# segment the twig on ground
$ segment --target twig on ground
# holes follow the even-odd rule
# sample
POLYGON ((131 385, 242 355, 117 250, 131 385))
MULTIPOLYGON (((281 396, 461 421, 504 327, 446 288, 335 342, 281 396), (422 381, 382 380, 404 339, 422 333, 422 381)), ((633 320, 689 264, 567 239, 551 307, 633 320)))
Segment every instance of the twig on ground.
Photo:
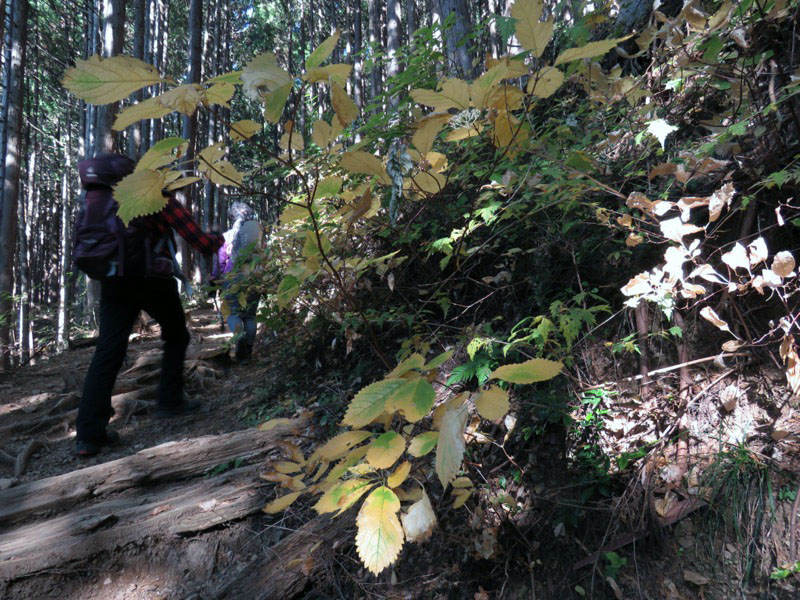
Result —
POLYGON ((18 455, 15 461, 14 474, 15 477, 19 477, 23 474, 32 455, 41 448, 47 448, 46 444, 39 438, 32 439, 18 455))

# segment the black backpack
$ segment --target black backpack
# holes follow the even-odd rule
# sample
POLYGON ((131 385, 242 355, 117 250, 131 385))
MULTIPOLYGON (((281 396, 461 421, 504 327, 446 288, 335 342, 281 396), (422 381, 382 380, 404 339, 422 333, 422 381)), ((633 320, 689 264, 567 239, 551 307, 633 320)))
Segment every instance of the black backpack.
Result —
POLYGON ((175 271, 170 233, 161 234, 149 219, 141 218, 134 219, 126 227, 117 215, 118 204, 113 197, 113 186, 134 170, 135 163, 127 157, 111 154, 102 154, 90 159, 79 161, 78 167, 84 191, 75 225, 73 260, 76 266, 92 279, 105 280, 121 277, 172 277, 175 271))

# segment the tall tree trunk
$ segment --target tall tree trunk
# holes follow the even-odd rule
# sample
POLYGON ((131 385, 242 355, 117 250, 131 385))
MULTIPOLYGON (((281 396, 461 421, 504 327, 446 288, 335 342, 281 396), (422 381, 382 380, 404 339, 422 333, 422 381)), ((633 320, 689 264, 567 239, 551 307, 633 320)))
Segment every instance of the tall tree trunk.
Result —
MULTIPOLYGON (((103 56, 108 57, 121 54, 124 44, 125 0, 104 0, 103 39, 103 56)), ((112 130, 112 126, 118 110, 119 102, 107 105, 100 106, 98 112, 98 126, 95 147, 95 152, 113 152, 115 148, 115 136, 112 130)))
POLYGON ((11 347, 11 327, 13 309, 12 296, 14 288, 14 259, 16 248, 17 211, 20 175, 20 164, 22 133, 22 118, 23 110, 28 0, 15 0, 12 16, 11 29, 11 46, 8 83, 8 93, 5 166, 3 184, 3 198, 0 215, 0 352, 2 356, 0 367, 5 370, 10 369, 12 356, 11 347))
POLYGON ((413 38, 413 33, 416 31, 417 27, 416 0, 405 0, 406 24, 406 40, 409 45, 413 38))
POLYGON ((57 350, 62 351, 67 348, 70 335, 71 322, 69 309, 71 300, 70 294, 71 248, 72 207, 69 181, 72 170, 71 135, 71 121, 72 111, 69 109, 66 127, 67 135, 64 141, 62 158, 64 166, 61 178, 60 266, 59 279, 59 290, 57 328, 57 350))
MULTIPOLYGON (((132 0, 134 13, 133 52, 133 57, 145 61, 145 37, 146 0, 132 0)), ((137 160, 142 154, 143 121, 137 121, 128 128, 128 154, 132 159, 137 160)), ((144 97, 144 91, 140 90, 134 95, 137 102, 142 101, 144 97)))
MULTIPOLYGON (((399 71, 399 61, 397 56, 400 46, 401 21, 400 8, 401 3, 400 0, 387 0, 387 50, 388 54, 387 79, 391 78, 397 75, 399 71)), ((391 97, 390 102, 392 107, 397 107, 399 102, 397 93, 391 97)))
MULTIPOLYGON (((191 0, 189 16, 188 57, 188 70, 185 83, 199 83, 201 79, 202 57, 202 40, 203 24, 202 12, 203 5, 202 0, 191 0)), ((195 111, 192 115, 183 117, 182 130, 182 137, 189 141, 186 156, 187 163, 191 163, 196 155, 197 131, 197 112, 195 111)), ((187 241, 180 237, 179 242, 180 256, 184 275, 188 278, 192 277, 193 257, 187 241)), ((195 203, 193 194, 194 186, 184 188, 177 194, 178 198, 191 213, 195 203)))
POLYGON ((353 7, 353 33, 354 79, 354 100, 357 106, 363 110, 364 105, 363 90, 363 58, 362 54, 363 48, 362 19, 362 2, 356 1, 353 7))
POLYGON ((369 35, 370 49, 370 56, 373 62, 372 69, 370 76, 370 101, 374 102, 380 92, 382 81, 381 67, 375 56, 377 49, 381 44, 380 19, 379 4, 379 0, 368 0, 369 35))
POLYGON ((446 53, 448 60, 448 66, 451 74, 465 78, 470 79, 474 71, 472 64, 472 48, 470 43, 465 39, 471 31, 472 27, 467 0, 438 0, 440 4, 441 17, 446 20, 453 14, 453 25, 444 32, 446 53))

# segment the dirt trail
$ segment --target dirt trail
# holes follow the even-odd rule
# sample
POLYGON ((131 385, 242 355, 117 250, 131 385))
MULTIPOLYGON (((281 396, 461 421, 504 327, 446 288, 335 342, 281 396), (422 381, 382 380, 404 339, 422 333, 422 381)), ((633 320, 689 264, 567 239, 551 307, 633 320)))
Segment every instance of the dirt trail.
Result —
POLYGON ((305 440, 309 421, 302 415, 286 426, 262 433, 254 426, 258 421, 245 415, 256 393, 263 400, 262 384, 273 366, 260 359, 248 366, 232 364, 224 347, 229 336, 220 332, 219 321, 211 310, 195 310, 189 315, 193 336, 186 363, 187 392, 204 400, 200 412, 180 419, 154 420, 146 412, 153 402, 160 350, 157 326, 132 336, 127 359, 114 392, 115 415, 110 426, 121 434, 122 442, 87 460, 74 457, 74 422, 82 380, 94 348, 75 349, 27 367, 0 382, 0 598, 127 599, 240 597, 246 591, 247 597, 284 598, 301 591, 317 568, 308 561, 308 549, 320 538, 316 523, 294 534, 291 527, 265 528, 259 511, 277 492, 258 478, 266 462, 282 457, 281 443, 305 440), (239 574, 240 564, 249 564, 250 578, 239 574), (266 558, 262 549, 274 546, 272 555, 266 558), (298 568, 285 568, 294 558, 298 568))

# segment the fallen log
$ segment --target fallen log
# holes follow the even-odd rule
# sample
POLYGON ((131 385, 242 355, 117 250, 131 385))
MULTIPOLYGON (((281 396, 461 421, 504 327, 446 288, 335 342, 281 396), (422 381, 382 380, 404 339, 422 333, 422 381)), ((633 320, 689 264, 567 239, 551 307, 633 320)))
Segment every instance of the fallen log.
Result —
POLYGON ((137 495, 130 498, 110 500, 36 524, 24 525, 0 535, 0 580, 11 580, 79 560, 149 538, 160 538, 205 530, 259 511, 265 504, 258 489, 264 484, 257 481, 258 467, 247 467, 177 489, 173 487, 144 497, 137 495))
POLYGON ((343 529, 332 527, 333 522, 327 515, 313 519, 243 566, 235 572, 227 576, 220 582, 207 586, 199 592, 200 597, 222 599, 284 600, 295 596, 302 592, 309 580, 314 578, 325 567, 325 558, 334 542, 346 538, 346 533, 343 529))
POLYGON ((275 447, 284 437, 300 431, 306 424, 306 418, 297 418, 290 423, 264 432, 254 429, 219 435, 210 435, 179 442, 170 442, 144 450, 127 457, 29 483, 0 492, 0 525, 17 522, 30 516, 52 509, 64 510, 83 500, 132 487, 200 475, 214 467, 237 458, 252 459, 262 456, 275 447))

